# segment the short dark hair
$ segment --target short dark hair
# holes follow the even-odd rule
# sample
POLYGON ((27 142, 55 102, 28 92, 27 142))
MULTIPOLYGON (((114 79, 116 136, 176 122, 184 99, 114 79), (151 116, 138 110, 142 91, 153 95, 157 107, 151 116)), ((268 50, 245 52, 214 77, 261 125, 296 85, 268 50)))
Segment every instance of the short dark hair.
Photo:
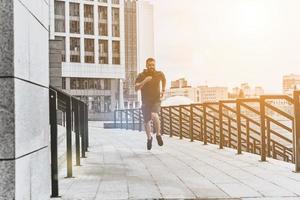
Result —
POLYGON ((155 59, 151 57, 146 60, 146 64, 148 64, 148 62, 150 62, 154 61, 155 63, 155 59))

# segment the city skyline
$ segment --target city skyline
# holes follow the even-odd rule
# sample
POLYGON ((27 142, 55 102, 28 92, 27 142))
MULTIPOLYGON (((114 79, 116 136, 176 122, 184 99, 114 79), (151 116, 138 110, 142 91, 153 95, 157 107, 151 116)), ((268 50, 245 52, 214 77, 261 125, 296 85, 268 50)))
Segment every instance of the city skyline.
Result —
POLYGON ((240 1, 236 0, 220 1, 216 0, 208 1, 190 0, 183 5, 181 1, 175 0, 167 0, 163 1, 151 0, 154 6, 155 48, 155 54, 157 61, 157 69, 165 71, 168 81, 168 87, 172 79, 173 80, 183 77, 189 79, 192 85, 221 85, 231 88, 241 83, 246 82, 252 85, 259 85, 265 88, 265 91, 269 93, 282 93, 282 76, 289 74, 300 74, 300 58, 297 54, 300 50, 300 40, 297 38, 300 33, 300 23, 298 19, 300 15, 296 9, 300 6, 300 2, 293 0, 284 1, 282 0, 276 0, 272 1, 268 0, 248 0, 240 1), (265 74, 269 72, 273 73, 268 76, 265 74), (177 16, 178 20, 174 20, 177 16))

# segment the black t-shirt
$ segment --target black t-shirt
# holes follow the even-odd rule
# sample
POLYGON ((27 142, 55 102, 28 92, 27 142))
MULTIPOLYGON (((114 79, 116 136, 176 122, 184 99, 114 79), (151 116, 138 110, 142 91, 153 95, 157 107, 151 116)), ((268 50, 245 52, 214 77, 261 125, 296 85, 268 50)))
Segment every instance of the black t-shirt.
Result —
POLYGON ((164 85, 166 81, 164 74, 160 71, 154 71, 153 73, 147 72, 149 71, 145 69, 142 73, 138 74, 135 83, 139 83, 143 81, 147 76, 152 76, 152 77, 151 81, 148 82, 142 87, 141 92, 142 99, 142 103, 151 103, 149 104, 160 102, 160 82, 161 80, 164 85))

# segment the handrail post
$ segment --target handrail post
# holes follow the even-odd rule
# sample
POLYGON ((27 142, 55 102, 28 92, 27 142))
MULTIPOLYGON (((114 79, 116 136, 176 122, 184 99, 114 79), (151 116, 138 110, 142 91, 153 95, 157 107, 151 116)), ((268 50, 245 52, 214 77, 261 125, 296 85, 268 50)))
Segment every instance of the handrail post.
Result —
POLYGON ((71 178, 73 174, 72 173, 72 126, 72 121, 71 123, 72 117, 72 110, 71 97, 68 97, 64 100, 66 100, 66 138, 67 156, 67 178, 71 178))
POLYGON ((203 129, 204 129, 203 133, 203 137, 204 145, 207 145, 207 126, 206 122, 207 118, 206 113, 206 106, 207 105, 203 104, 203 127, 204 125, 203 129))
POLYGON ((160 110, 161 125, 160 129, 162 135, 163 133, 164 135, 164 120, 163 111, 163 107, 161 107, 160 110))
POLYGON ((120 129, 123 129, 123 110, 120 110, 120 129))
POLYGON ((271 131, 270 133, 271 129, 270 124, 270 120, 267 119, 266 121, 267 123, 267 156, 270 157, 271 157, 271 131))
POLYGON ((170 129, 169 127, 170 133, 170 135, 168 136, 172 137, 173 135, 172 131, 173 133, 172 128, 172 106, 169 106, 169 118, 170 124, 169 122, 170 129))
POLYGON ((190 116, 189 123, 189 127, 190 141, 193 142, 194 141, 193 132, 193 121, 194 117, 193 112, 193 105, 190 105, 190 116))
POLYGON ((135 130, 135 121, 134 116, 135 118, 134 113, 135 115, 135 109, 132 109, 132 130, 135 130))
POLYGON ((76 152, 75 150, 76 154, 76 165, 79 166, 80 166, 80 139, 79 130, 80 126, 82 126, 83 125, 79 123, 80 117, 84 117, 79 115, 79 102, 76 102, 78 101, 74 99, 74 106, 73 110, 74 108, 74 112, 75 118, 74 116, 75 128, 75 144, 76 152))
POLYGON ((300 172, 300 91, 294 91, 294 114, 295 112, 294 122, 295 130, 293 135, 294 143, 293 141, 294 148, 294 152, 295 168, 295 172, 300 172))
POLYGON ((126 126, 126 130, 128 130, 128 108, 127 110, 126 108, 125 113, 126 126))
POLYGON ((80 109, 80 127, 81 143, 81 157, 83 158, 87 157, 85 155, 86 147, 85 149, 86 144, 86 140, 85 142, 86 138, 84 128, 84 115, 85 117, 84 109, 84 105, 82 104, 81 103, 79 107, 80 109))
POLYGON ((241 108, 240 101, 241 100, 237 99, 236 104, 237 114, 236 112, 237 120, 237 131, 238 129, 237 136, 237 154, 241 154, 242 153, 241 142, 241 108))
POLYGON ((248 119, 246 119, 246 151, 249 152, 250 152, 250 123, 248 119))
POLYGON ((265 135, 265 98, 261 96, 260 99, 260 108, 261 124, 260 122, 261 130, 261 161, 266 161, 266 152, 265 135))
POLYGON ((204 131, 204 124, 203 120, 204 122, 203 117, 200 116, 200 130, 199 139, 200 141, 204 141, 204 133, 203 135, 204 131))
POLYGON ((50 115, 51 135, 51 186, 52 184, 51 191, 51 197, 59 197, 58 175, 58 160, 57 145, 58 147, 57 140, 57 96, 56 92, 50 89, 49 90, 49 104, 50 115))
POLYGON ((182 120, 183 122, 182 115, 182 107, 180 104, 179 109, 179 129, 180 139, 182 139, 183 138, 182 133, 182 120))
POLYGON ((214 139, 213 144, 217 144, 216 133, 216 120, 217 119, 213 118, 213 141, 214 139))
POLYGON ((117 119, 116 120, 117 116, 117 110, 114 110, 114 127, 116 130, 117 126, 116 128, 117 124, 117 121, 116 123, 117 119))
POLYGON ((85 131, 84 129, 85 133, 86 141, 85 149, 88 153, 89 142, 89 138, 88 123, 88 106, 84 104, 83 103, 84 108, 85 118, 84 122, 85 126, 84 125, 85 131))
POLYGON ((232 145, 231 144, 232 139, 231 136, 231 132, 232 134, 231 130, 232 126, 231 125, 231 120, 232 119, 228 118, 228 146, 230 149, 232 145))
POLYGON ((141 109, 139 109, 139 130, 141 133, 142 129, 142 116, 141 109))
POLYGON ((220 133, 219 140, 220 140, 219 143, 219 148, 222 149, 223 149, 224 136, 223 135, 223 109, 222 104, 223 103, 219 102, 219 135, 220 133))

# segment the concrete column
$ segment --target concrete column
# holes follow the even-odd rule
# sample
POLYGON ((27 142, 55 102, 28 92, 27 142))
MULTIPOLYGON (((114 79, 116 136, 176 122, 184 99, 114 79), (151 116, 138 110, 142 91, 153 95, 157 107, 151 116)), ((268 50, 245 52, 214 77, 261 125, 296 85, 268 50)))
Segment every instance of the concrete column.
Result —
MULTIPOLYGON (((69 0, 67 0, 65 3, 65 26, 66 30, 65 28, 66 35, 69 35, 70 31, 70 26, 69 9, 69 0)), ((66 47, 66 62, 70 62, 70 37, 65 37, 66 47)))
POLYGON ((109 37, 108 44, 108 64, 112 65, 112 13, 111 0, 108 0, 108 4, 107 11, 108 19, 107 23, 108 29, 108 39, 109 37))
POLYGON ((84 52, 85 54, 84 50, 85 52, 84 47, 84 4, 82 3, 80 3, 80 62, 82 63, 86 62, 84 60, 84 52))
POLYGON ((44 200, 49 199, 50 195, 49 128, 49 57, 48 45, 49 31, 49 6, 48 1, 40 0, 33 1, 21 0, 1 0, 0 7, 0 118, 0 199, 18 199, 44 200))
MULTIPOLYGON (((96 4, 94 4, 94 35, 96 35, 97 36, 99 32, 98 25, 99 21, 98 19, 99 15, 98 10, 98 5, 96 4)), ((94 45, 94 49, 95 53, 94 52, 95 59, 95 63, 98 64, 99 64, 99 46, 98 39, 99 38, 95 37, 94 45)))

